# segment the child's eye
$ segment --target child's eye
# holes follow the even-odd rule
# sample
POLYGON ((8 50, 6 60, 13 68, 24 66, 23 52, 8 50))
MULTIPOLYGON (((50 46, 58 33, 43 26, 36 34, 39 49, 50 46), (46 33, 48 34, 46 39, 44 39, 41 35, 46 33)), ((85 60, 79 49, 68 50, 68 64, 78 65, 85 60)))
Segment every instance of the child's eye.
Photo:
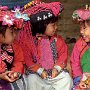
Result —
POLYGON ((13 30, 10 29, 10 32, 13 33, 13 30))
POLYGON ((83 27, 83 29, 86 29, 86 27, 83 27))
POLYGON ((13 31, 10 32, 13 34, 13 31))

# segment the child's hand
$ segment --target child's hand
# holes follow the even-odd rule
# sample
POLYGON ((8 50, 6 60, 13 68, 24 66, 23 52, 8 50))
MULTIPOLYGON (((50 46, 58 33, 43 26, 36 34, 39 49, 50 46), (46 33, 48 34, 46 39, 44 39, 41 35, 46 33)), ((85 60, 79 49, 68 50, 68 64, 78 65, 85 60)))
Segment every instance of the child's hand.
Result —
POLYGON ((42 78, 45 79, 46 79, 48 75, 46 71, 43 71, 41 75, 42 78))
POLYGON ((52 78, 54 78, 58 75, 58 71, 54 68, 52 71, 52 78))
POLYGON ((82 85, 86 87, 86 88, 90 88, 90 73, 85 72, 85 74, 84 72, 81 80, 81 82, 82 82, 86 85, 82 85))
POLYGON ((0 75, 0 79, 6 80, 6 81, 10 82, 14 82, 15 80, 16 79, 11 79, 11 77, 7 76, 11 73, 13 72, 11 71, 7 71, 1 74, 0 75))
POLYGON ((13 72, 13 71, 9 73, 8 75, 12 80, 16 80, 20 77, 19 76, 17 72, 13 72))
POLYGON ((90 75, 89 75, 86 81, 87 85, 87 86, 90 90, 90 75))
POLYGON ((81 89, 84 89, 88 87, 86 85, 85 82, 81 81, 79 85, 81 89))

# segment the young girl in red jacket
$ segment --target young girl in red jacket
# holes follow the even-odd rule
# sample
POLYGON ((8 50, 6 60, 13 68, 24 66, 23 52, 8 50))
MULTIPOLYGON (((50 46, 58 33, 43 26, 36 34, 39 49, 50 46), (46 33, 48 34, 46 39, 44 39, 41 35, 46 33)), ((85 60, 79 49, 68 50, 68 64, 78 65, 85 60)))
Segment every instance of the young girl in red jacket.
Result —
POLYGON ((29 21, 25 24, 23 29, 20 34, 19 39, 23 48, 25 60, 26 67, 28 71, 27 79, 28 89, 29 90, 70 90, 72 86, 72 80, 70 76, 66 70, 65 69, 67 63, 67 59, 68 51, 67 46, 61 36, 57 35, 56 34, 57 27, 56 22, 58 19, 58 14, 62 12, 63 8, 63 6, 60 2, 44 3, 39 2, 39 0, 36 3, 32 2, 31 2, 24 6, 24 10, 23 13, 27 13, 30 17, 30 21, 29 21), (26 6, 29 5, 30 5, 31 3, 31 6, 26 6), (30 27, 31 24, 31 29, 30 27))
POLYGON ((0 6, 0 90, 25 90, 25 85, 24 78, 23 80, 21 74, 23 74, 23 66, 24 62, 23 53, 21 48, 17 41, 15 39, 18 33, 18 32, 22 27, 23 23, 23 19, 17 18, 15 16, 15 12, 13 12, 9 11, 7 6, 0 6))

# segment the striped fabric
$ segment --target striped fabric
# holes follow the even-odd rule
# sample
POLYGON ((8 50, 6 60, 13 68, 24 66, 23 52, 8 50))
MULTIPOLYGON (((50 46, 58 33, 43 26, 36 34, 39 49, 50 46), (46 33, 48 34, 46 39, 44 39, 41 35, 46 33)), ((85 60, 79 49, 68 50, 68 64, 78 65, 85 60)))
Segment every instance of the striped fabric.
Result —
POLYGON ((57 55, 56 44, 56 39, 55 41, 56 37, 50 44, 50 45, 52 52, 54 63, 57 62, 55 60, 57 59, 57 55))
POLYGON ((11 83, 12 90, 27 90, 27 89, 26 76, 24 75, 21 77, 22 78, 13 83, 11 83))
POLYGON ((27 87, 25 75, 24 75, 21 77, 22 78, 12 83, 6 82, 8 81, 0 80, 0 90, 27 90, 27 87))

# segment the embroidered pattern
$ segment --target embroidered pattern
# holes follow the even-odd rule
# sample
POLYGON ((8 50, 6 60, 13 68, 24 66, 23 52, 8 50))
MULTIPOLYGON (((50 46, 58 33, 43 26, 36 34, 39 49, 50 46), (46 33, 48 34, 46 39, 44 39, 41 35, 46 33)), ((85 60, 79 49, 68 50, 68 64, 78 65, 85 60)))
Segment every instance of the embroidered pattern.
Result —
POLYGON ((52 52, 54 63, 56 62, 57 56, 56 44, 56 40, 54 39, 50 44, 52 52))
POLYGON ((7 69, 10 69, 12 62, 13 62, 14 54, 13 50, 11 45, 7 45, 3 44, 1 46, 1 60, 5 62, 6 64, 7 69))

